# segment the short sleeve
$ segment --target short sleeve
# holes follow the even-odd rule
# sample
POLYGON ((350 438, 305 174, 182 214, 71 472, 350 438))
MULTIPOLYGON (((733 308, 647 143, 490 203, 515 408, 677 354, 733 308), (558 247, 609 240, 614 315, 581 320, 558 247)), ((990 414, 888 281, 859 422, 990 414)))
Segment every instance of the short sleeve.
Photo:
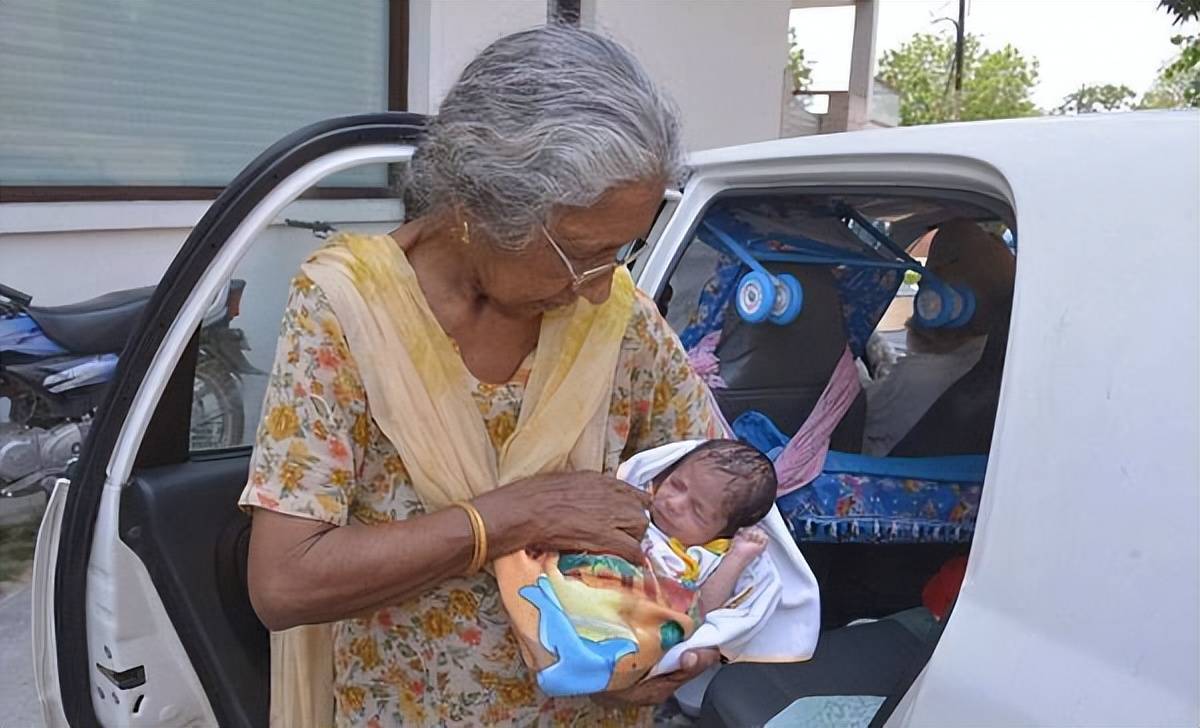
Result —
POLYGON ((653 301, 639 291, 635 300, 634 317, 626 340, 632 400, 630 431, 623 458, 640 451, 680 440, 726 437, 724 420, 708 387, 694 370, 678 337, 658 311, 653 301))
POLYGON ((249 480, 238 503, 244 508, 256 507, 340 525, 348 523, 357 475, 361 467, 370 430, 365 391, 336 316, 320 288, 302 273, 292 283, 251 459, 249 480))

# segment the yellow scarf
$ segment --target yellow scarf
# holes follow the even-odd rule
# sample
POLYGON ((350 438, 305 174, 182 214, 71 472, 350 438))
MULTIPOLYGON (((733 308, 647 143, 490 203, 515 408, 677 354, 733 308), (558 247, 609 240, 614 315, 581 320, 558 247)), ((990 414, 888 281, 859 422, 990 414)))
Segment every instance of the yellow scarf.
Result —
MULTIPOLYGON (((607 416, 620 345, 633 308, 634 284, 623 267, 614 274, 611 295, 605 303, 596 307, 583 300, 543 316, 536 354, 515 430, 497 453, 471 395, 470 375, 457 351, 427 305, 411 266, 395 241, 388 236, 342 235, 312 256, 302 269, 324 292, 341 325, 363 381, 374 421, 396 449, 426 510, 433 511, 486 492, 502 484, 539 473, 566 470, 602 470, 607 416)), ((333 720, 331 625, 313 625, 272 634, 271 725, 323 728, 333 720)), ((540 568, 521 552, 500 558, 493 566, 502 591, 518 587, 540 568)), ((523 600, 504 600, 513 625, 537 624, 537 609, 523 600)))

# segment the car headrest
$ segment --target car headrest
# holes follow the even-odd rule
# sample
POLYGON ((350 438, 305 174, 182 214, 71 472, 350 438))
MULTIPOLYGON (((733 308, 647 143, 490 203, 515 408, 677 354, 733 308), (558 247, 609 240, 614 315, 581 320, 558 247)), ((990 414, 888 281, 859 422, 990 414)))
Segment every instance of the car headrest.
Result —
POLYGON ((818 385, 823 389, 847 343, 841 303, 835 278, 827 267, 769 262, 765 267, 773 274, 789 273, 799 279, 804 291, 804 309, 791 324, 780 326, 767 323, 749 324, 730 311, 726 312, 717 354, 721 362, 721 375, 730 388, 748 387, 769 388, 818 385))
POLYGON ((899 443, 892 450, 890 455, 900 457, 917 457, 983 454, 989 453, 999 401, 1004 362, 1009 330, 1009 315, 1006 307, 1004 313, 993 323, 980 359, 973 368, 950 386, 930 407, 899 443))

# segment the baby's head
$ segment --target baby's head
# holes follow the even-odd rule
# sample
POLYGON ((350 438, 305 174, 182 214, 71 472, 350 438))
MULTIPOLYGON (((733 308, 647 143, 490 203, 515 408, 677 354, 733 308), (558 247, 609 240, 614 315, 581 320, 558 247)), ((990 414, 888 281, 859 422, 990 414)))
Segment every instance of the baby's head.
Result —
POLYGON ((664 471, 654 480, 651 513, 653 523, 667 535, 677 539, 686 546, 701 545, 718 538, 730 538, 741 528, 753 525, 766 516, 774 502, 777 485, 773 464, 765 455, 752 446, 733 440, 715 439, 704 442, 664 471))

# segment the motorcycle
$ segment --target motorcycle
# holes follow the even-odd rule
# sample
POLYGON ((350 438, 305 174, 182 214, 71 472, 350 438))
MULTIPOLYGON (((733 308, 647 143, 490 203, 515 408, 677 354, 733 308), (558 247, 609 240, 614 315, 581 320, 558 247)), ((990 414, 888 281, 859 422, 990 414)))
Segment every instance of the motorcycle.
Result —
MULTIPOLYGON (((77 456, 109 381, 114 377, 119 354, 153 292, 153 287, 115 291, 84 302, 54 307, 33 307, 31 295, 0 284, 0 400, 9 400, 8 422, 0 422, 0 497, 24 497, 49 490, 77 456)), ((194 377, 190 441, 193 451, 242 445, 246 418, 241 391, 243 376, 263 374, 245 358, 249 347, 242 331, 229 325, 238 315, 246 281, 232 280, 207 310, 201 327, 198 358, 194 377)))

